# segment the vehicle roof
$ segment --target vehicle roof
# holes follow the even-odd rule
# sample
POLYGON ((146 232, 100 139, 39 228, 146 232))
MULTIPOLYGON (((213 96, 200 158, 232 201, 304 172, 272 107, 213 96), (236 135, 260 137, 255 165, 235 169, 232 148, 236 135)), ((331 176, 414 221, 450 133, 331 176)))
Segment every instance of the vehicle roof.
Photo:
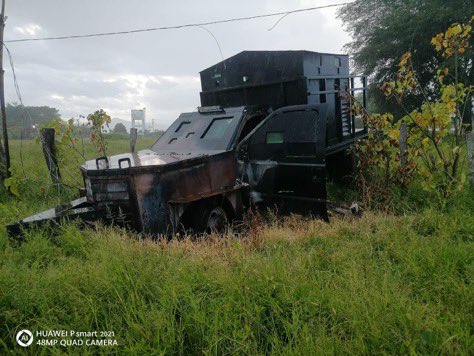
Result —
POLYGON ((153 145, 151 149, 155 152, 160 153, 175 153, 184 154, 202 152, 221 151, 225 151, 230 149, 236 135, 236 132, 245 113, 245 107, 226 108, 219 111, 212 111, 207 113, 195 112, 181 114, 178 118, 153 145))
POLYGON ((318 52, 306 50, 246 50, 235 54, 227 58, 220 62, 214 64, 200 71, 201 74, 224 64, 224 63, 228 64, 234 62, 244 60, 245 62, 245 58, 250 56, 253 57, 259 56, 269 58, 274 57, 272 58, 296 59, 302 58, 304 56, 311 56, 322 55, 329 56, 348 57, 348 54, 340 53, 336 53, 318 52))

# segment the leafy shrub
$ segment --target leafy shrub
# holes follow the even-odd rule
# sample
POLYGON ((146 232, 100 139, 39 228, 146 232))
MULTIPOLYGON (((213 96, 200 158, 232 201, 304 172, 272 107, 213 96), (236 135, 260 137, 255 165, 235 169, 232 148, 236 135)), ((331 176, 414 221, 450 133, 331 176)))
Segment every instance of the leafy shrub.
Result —
POLYGON ((469 47, 472 28, 470 24, 454 24, 444 33, 439 34, 431 41, 443 57, 451 61, 439 69, 435 79, 439 85, 438 97, 429 97, 419 83, 413 68, 412 56, 410 52, 405 53, 400 60, 397 78, 382 85, 382 89, 387 97, 395 100, 404 109, 404 99, 415 93, 424 95, 425 99, 421 107, 410 112, 405 110, 405 116, 396 119, 391 113, 369 115, 357 102, 352 108, 355 114, 361 114, 369 131, 367 139, 356 145, 358 161, 358 183, 362 198, 366 205, 389 208, 397 190, 405 190, 415 180, 421 183, 422 188, 436 199, 438 206, 444 208, 449 198, 462 189, 466 180, 466 155, 464 141, 467 126, 463 120, 466 115, 466 107, 470 108, 470 102, 474 86, 470 84, 459 83, 458 66, 466 61, 461 57, 469 47), (454 66, 454 75, 450 74, 449 66, 454 66))

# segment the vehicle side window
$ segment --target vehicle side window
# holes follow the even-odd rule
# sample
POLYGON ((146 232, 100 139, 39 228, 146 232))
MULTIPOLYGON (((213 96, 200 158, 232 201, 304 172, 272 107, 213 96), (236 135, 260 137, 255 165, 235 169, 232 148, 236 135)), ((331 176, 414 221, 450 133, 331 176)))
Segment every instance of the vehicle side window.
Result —
POLYGON ((279 144, 284 142, 284 133, 282 132, 267 132, 266 135, 266 144, 279 144))

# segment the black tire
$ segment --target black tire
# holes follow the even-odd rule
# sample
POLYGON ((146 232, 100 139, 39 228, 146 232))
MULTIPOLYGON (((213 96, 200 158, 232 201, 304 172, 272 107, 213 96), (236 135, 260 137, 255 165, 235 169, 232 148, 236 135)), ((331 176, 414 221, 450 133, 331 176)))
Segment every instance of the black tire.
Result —
POLYGON ((216 206, 218 207, 215 207, 211 210, 207 219, 206 230, 207 233, 216 232, 224 232, 227 227, 228 223, 228 219, 226 211, 220 206, 216 206))
POLYGON ((224 208, 220 206, 215 204, 211 204, 207 203, 196 207, 196 211, 193 215, 193 220, 192 227, 195 232, 200 233, 223 232, 227 227, 228 221, 229 219, 226 212, 224 208))

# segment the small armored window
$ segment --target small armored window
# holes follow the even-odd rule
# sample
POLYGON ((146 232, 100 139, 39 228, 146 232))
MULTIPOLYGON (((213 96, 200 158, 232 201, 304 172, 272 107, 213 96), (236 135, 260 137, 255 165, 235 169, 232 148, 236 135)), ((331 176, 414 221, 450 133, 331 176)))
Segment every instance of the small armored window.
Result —
MULTIPOLYGON (((319 82, 319 88, 320 92, 325 92, 326 90, 326 80, 324 79, 320 79, 319 82)), ((320 94, 320 103, 325 103, 326 101, 326 94, 320 94)))
POLYGON ((167 143, 170 144, 171 144, 177 141, 177 138, 173 138, 167 143))
POLYGON ((213 79, 216 86, 219 86, 220 82, 221 74, 219 73, 215 73, 212 75, 212 79, 213 79))
POLYGON ((232 118, 225 117, 227 118, 218 118, 214 119, 201 137, 201 138, 212 139, 219 139, 223 137, 227 128, 230 124, 232 122, 232 118))
POLYGON ((266 135, 266 144, 279 144, 284 142, 283 133, 284 132, 267 132, 266 135))
POLYGON ((190 122, 188 121, 184 121, 180 123, 178 127, 175 131, 176 132, 180 131, 182 127, 183 127, 190 124, 190 122))
POLYGON ((337 67, 341 67, 341 59, 340 57, 336 57, 335 60, 335 64, 337 67))
POLYGON ((319 87, 319 91, 325 91, 326 89, 326 80, 324 79, 319 79, 318 81, 319 87))

